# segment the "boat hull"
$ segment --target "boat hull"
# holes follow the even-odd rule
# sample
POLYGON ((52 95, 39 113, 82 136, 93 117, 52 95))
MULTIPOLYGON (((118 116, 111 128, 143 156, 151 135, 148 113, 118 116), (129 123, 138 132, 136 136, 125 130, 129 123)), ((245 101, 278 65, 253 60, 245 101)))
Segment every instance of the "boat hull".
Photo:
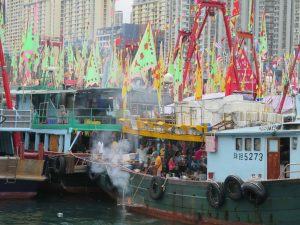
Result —
POLYGON ((165 190, 161 198, 156 200, 150 197, 149 189, 152 176, 134 173, 131 174, 129 196, 125 201, 128 209, 132 211, 139 212, 166 219, 180 221, 191 224, 205 223, 212 224, 260 224, 269 225, 300 224, 300 203, 300 179, 272 180, 262 182, 267 192, 267 197, 264 203, 257 205, 250 203, 247 199, 243 198, 237 201, 226 198, 224 204, 218 208, 211 207, 206 196, 208 186, 209 182, 205 181, 194 181, 169 179, 165 181, 165 190))
POLYGON ((39 188, 41 183, 40 181, 26 180, 18 180, 18 179, 14 181, 5 179, 0 179, 0 198, 3 199, 26 199, 35 197, 38 193, 39 188))
POLYGON ((52 175, 43 185, 42 189, 45 191, 50 191, 54 192, 61 191, 67 193, 73 194, 90 193, 101 193, 101 190, 98 188, 96 183, 91 181, 86 173, 76 173, 72 174, 68 174, 60 175, 52 174, 52 175))

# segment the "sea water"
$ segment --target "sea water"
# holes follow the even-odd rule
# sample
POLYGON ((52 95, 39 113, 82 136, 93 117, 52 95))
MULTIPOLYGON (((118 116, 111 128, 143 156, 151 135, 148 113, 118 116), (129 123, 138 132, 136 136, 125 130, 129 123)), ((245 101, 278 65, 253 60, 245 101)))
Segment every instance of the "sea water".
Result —
POLYGON ((30 200, 0 200, 0 225, 28 225, 26 224, 35 225, 136 225, 140 224, 147 225, 182 225, 179 223, 161 220, 155 218, 133 213, 128 213, 124 208, 119 206, 113 201, 107 198, 87 196, 63 196, 43 195, 30 200))

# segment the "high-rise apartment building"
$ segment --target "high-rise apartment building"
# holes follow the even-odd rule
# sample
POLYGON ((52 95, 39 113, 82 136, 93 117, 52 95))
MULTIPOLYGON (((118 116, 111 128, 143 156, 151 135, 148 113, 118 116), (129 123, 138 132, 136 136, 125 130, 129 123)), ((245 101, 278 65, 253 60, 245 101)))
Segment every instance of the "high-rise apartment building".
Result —
POLYGON ((192 9, 194 0, 171 0, 166 2, 166 25, 164 30, 165 34, 164 45, 164 52, 166 56, 170 48, 174 49, 177 39, 180 30, 188 31, 192 29, 192 27, 194 19, 194 13, 192 9))
POLYGON ((108 0, 62 0, 61 18, 62 24, 61 22, 62 35, 66 41, 73 41, 82 40, 86 38, 92 40, 96 37, 96 33, 97 29, 105 27, 109 27, 112 25, 114 16, 114 1, 108 0))
POLYGON ((113 26, 121 26, 123 23, 123 11, 115 11, 115 16, 114 14, 115 20, 114 18, 113 26))
POLYGON ((5 40, 5 51, 12 52, 15 46, 18 51, 20 50, 22 42, 22 32, 26 31, 27 27, 32 23, 36 32, 40 35, 41 39, 45 38, 55 40, 75 41, 87 38, 93 41, 96 36, 97 29, 104 27, 108 27, 112 25, 114 18, 115 1, 109 0, 5 0, 5 19, 6 23, 5 40), (34 16, 34 7, 36 10, 36 16, 34 16))
POLYGON ((168 1, 166 0, 134 0, 132 8, 132 20, 133 24, 146 24, 150 22, 154 30, 164 30, 166 23, 166 5, 168 1))
POLYGON ((23 8, 23 0, 6 0, 5 5, 5 23, 6 21, 5 28, 5 36, 4 51, 12 53, 14 46, 19 50, 21 47, 22 33, 24 30, 24 20, 23 15, 24 17, 23 8))

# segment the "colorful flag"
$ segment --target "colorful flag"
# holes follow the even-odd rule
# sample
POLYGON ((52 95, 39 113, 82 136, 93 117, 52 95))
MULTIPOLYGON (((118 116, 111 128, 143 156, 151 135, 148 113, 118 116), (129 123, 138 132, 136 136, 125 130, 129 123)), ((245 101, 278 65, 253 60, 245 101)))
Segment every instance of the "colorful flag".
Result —
POLYGON ((238 0, 234 0, 233 7, 231 15, 231 21, 230 19, 232 26, 232 30, 235 27, 237 19, 240 14, 240 1, 238 0))
POLYGON ((254 2, 253 0, 249 0, 249 14, 248 27, 248 31, 251 32, 254 24, 254 10, 255 10, 254 6, 254 2))
POLYGON ((203 90, 203 75, 201 63, 200 58, 201 58, 201 54, 200 53, 196 53, 198 54, 197 57, 197 66, 195 74, 196 74, 196 81, 195 100, 197 101, 202 100, 203 90))
POLYGON ((232 89, 233 77, 234 72, 233 57, 232 51, 231 50, 230 62, 228 67, 227 70, 225 81, 225 96, 231 95, 233 91, 232 89))
POLYGON ((132 63, 130 68, 130 72, 131 78, 138 77, 142 77, 146 82, 146 74, 149 69, 154 67, 157 63, 155 48, 153 34, 151 28, 150 23, 148 23, 147 27, 139 46, 138 50, 132 63))
POLYGON ((154 87, 157 91, 157 95, 158 103, 159 107, 161 104, 161 92, 163 79, 165 68, 164 64, 163 49, 163 45, 161 42, 160 47, 160 53, 158 63, 154 71, 154 87))
POLYGON ((175 69, 174 86, 174 101, 179 101, 179 88, 181 87, 183 78, 183 65, 182 50, 183 52, 182 47, 180 47, 178 53, 178 55, 176 59, 175 65, 175 69))
POLYGON ((264 57, 265 53, 266 55, 268 51, 267 36, 266 30, 265 11, 264 11, 262 15, 261 24, 261 30, 259 36, 260 36, 259 39, 259 54, 262 56, 260 57, 264 57))

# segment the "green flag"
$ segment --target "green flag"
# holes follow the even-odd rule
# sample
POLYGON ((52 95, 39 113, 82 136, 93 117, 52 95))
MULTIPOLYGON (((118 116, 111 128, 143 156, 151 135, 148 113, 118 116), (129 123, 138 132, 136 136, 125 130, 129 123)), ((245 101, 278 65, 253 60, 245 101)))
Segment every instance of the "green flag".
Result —
POLYGON ((175 74, 174 62, 173 53, 173 52, 172 47, 169 53, 169 57, 170 55, 169 60, 168 69, 168 73, 172 75, 174 78, 175 74))
POLYGON ((145 81, 146 79, 146 74, 149 69, 154 67, 157 63, 155 48, 153 35, 150 24, 149 22, 148 25, 141 41, 138 50, 132 63, 130 69, 130 73, 132 78, 134 77, 141 76, 145 81))
POLYGON ((91 49, 90 56, 87 70, 87 74, 85 78, 85 87, 94 86, 99 86, 100 84, 100 78, 99 71, 97 65, 97 63, 94 56, 94 51, 92 50, 91 49))

